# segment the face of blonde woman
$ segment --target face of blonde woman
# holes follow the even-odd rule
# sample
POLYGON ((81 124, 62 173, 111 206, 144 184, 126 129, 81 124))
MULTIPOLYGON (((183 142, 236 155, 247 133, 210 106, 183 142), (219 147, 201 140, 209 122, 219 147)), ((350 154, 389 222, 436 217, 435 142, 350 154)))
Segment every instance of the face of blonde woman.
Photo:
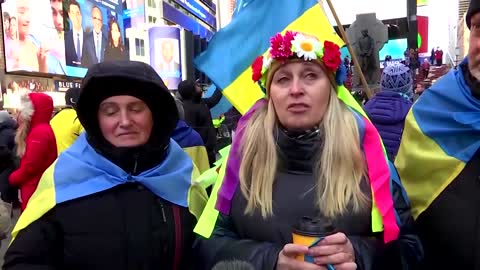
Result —
POLYGON ((291 130, 307 130, 313 128, 321 122, 326 111, 331 92, 331 85, 328 76, 319 65, 312 62, 305 62, 301 61, 288 63, 279 68, 275 73, 272 78, 269 95, 272 100, 278 120, 284 128, 291 130))

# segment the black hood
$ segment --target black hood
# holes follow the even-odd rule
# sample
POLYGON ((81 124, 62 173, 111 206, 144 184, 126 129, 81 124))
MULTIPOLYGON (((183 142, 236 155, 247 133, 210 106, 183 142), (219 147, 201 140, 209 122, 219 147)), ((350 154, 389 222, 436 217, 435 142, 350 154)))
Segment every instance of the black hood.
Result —
POLYGON ((146 63, 131 61, 112 61, 97 64, 90 67, 82 83, 82 89, 77 106, 78 117, 86 132, 89 143, 101 154, 129 173, 139 173, 157 165, 162 161, 179 117, 174 99, 170 92, 154 69, 146 63), (120 95, 128 95, 133 96, 145 102, 151 111, 154 123, 152 133, 146 145, 135 147, 115 147, 105 140, 100 130, 97 114, 102 101, 110 97, 120 95))
POLYGON ((66 91, 65 96, 65 101, 66 105, 71 107, 75 108, 79 98, 81 91, 81 89, 79 88, 70 88, 66 91))
POLYGON ((5 120, 1 122, 0 123, 0 132, 4 129, 9 129, 16 130, 18 127, 17 122, 12 118, 10 118, 5 120))
POLYGON ((178 86, 178 91, 180 95, 183 100, 197 100, 201 97, 201 93, 196 92, 196 85, 195 81, 191 80, 186 80, 181 82, 178 86))
POLYGON ((480 0, 471 0, 469 6, 469 8, 466 15, 466 23, 469 29, 471 28, 471 19, 476 13, 480 12, 480 0))

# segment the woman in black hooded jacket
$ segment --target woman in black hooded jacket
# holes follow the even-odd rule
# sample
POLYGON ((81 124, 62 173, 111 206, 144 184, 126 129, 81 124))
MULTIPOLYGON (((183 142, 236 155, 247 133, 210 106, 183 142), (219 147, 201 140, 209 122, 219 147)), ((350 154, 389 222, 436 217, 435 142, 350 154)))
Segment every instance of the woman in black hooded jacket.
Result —
POLYGON ((90 68, 82 84, 83 89, 77 107, 79 119, 85 130, 71 147, 59 156, 57 160, 45 173, 13 232, 14 239, 6 254, 3 270, 31 270, 36 269, 103 270, 108 269, 123 270, 140 269, 144 270, 165 269, 179 270, 190 269, 191 246, 194 238, 193 227, 196 223, 194 207, 201 212, 202 206, 191 203, 191 194, 198 194, 200 199, 207 194, 191 182, 193 165, 187 154, 170 138, 178 120, 178 114, 174 100, 161 79, 149 65, 139 62, 118 61, 98 63, 90 68), (55 199, 55 205, 50 206, 51 199, 55 199), (51 197, 53 187, 55 198, 51 197))

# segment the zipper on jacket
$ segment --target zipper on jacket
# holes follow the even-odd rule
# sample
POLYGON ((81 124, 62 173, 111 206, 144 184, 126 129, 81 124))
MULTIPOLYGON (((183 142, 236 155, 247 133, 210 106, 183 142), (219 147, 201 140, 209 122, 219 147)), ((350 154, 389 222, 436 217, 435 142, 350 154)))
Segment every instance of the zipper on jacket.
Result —
POLYGON ((180 266, 180 262, 182 249, 182 233, 181 220, 179 207, 175 205, 172 205, 175 225, 175 248, 174 259, 173 270, 178 270, 180 266))
POLYGON ((160 201, 159 200, 160 207, 161 209, 163 222, 166 223, 167 221, 164 207, 163 203, 160 201))
POLYGON ((136 175, 137 168, 138 162, 138 154, 135 154, 134 159, 135 159, 133 171, 133 174, 136 175))

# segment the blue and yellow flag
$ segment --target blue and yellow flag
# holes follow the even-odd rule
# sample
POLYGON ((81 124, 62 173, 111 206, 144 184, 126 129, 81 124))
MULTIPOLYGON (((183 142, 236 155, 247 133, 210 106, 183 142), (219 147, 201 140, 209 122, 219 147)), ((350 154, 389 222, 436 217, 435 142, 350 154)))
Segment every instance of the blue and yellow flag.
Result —
POLYGON ((22 214, 12 233, 13 239, 23 229, 59 204, 106 190, 128 182, 139 182, 159 197, 172 203, 185 207, 189 207, 190 211, 198 218, 202 212, 207 200, 206 192, 197 183, 191 180, 198 178, 199 174, 188 155, 171 139, 167 155, 164 161, 157 166, 136 176, 130 175, 95 151, 87 142, 85 133, 82 133, 79 138, 71 147, 61 154, 57 160, 47 169, 39 183, 37 189, 30 199, 26 209, 22 214))
MULTIPOLYGON (((480 102, 473 97, 465 81, 461 67, 450 71, 429 89, 424 92, 420 98, 413 106, 406 119, 401 145, 395 163, 412 205, 412 213, 415 219, 419 217, 461 172, 480 147, 480 102)), ((466 59, 460 66, 467 66, 466 59)))
POLYGON ((204 143, 200 135, 192 128, 186 124, 186 122, 179 120, 173 134, 172 133, 172 138, 190 157, 197 168, 201 174, 208 170, 210 168, 208 156, 204 143))
POLYGON ((335 32, 326 15, 317 0, 304 0, 300 1, 284 0, 251 0, 246 2, 235 16, 230 24, 216 33, 210 42, 207 50, 194 61, 196 67, 207 75, 219 88, 223 89, 223 94, 241 114, 246 113, 255 103, 265 95, 259 86, 252 81, 251 64, 257 56, 266 54, 269 47, 269 38, 280 32, 284 33, 288 30, 308 33, 317 37, 321 42, 328 40, 342 47, 344 43, 335 32))

